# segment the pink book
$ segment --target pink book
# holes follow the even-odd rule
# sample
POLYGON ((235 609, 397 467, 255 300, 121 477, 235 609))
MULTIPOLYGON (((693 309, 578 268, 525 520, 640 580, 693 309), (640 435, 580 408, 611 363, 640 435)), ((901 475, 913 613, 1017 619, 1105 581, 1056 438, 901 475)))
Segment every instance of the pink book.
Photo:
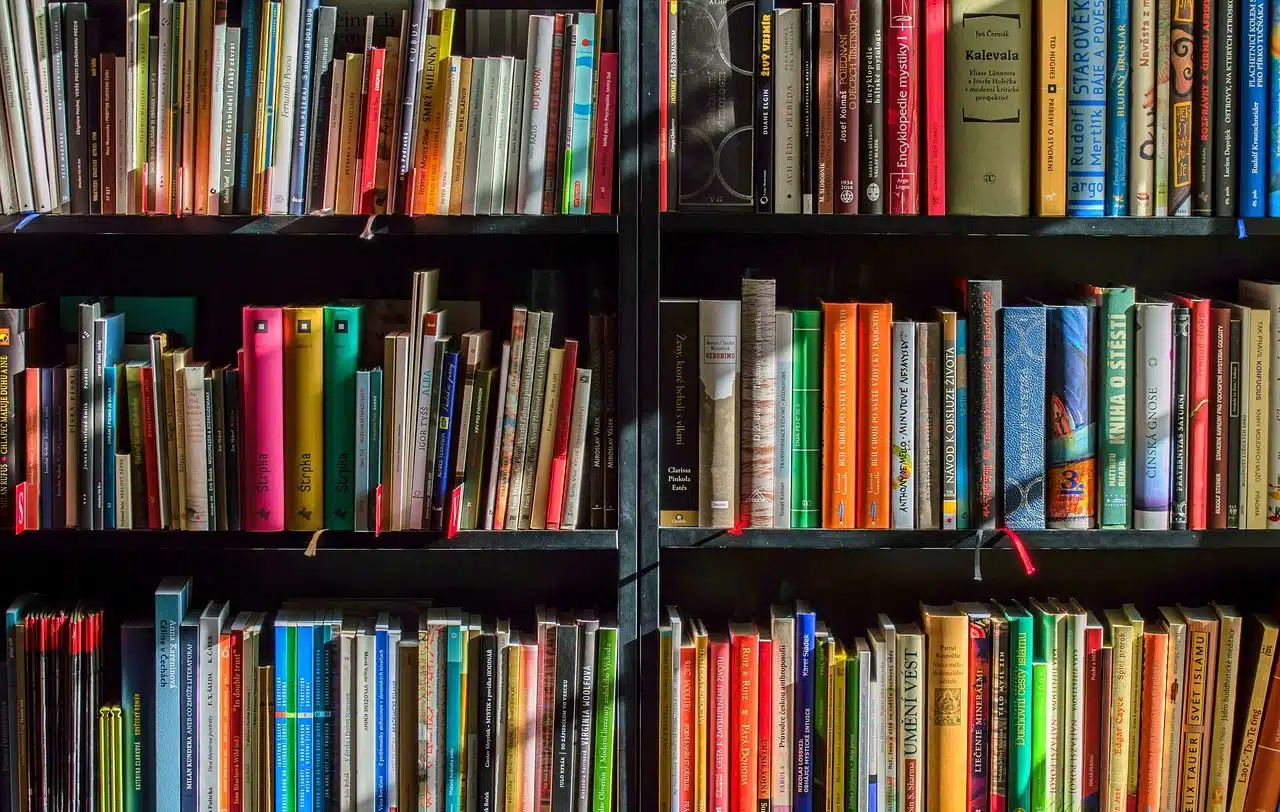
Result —
POLYGON ((244 348, 242 386, 244 405, 243 429, 245 469, 244 526, 247 530, 264 532, 283 531, 285 515, 283 481, 284 448, 283 317, 282 307, 248 307, 243 308, 242 324, 244 348))
POLYGON ((385 48, 372 48, 369 53, 369 60, 367 102, 363 127, 364 139, 362 144, 363 152, 360 174, 360 189, 356 213, 370 215, 375 212, 375 194, 378 141, 383 91, 385 56, 386 52, 385 48))
POLYGON ((919 65, 920 61, 919 28, 919 0, 888 0, 888 9, 885 53, 899 55, 885 60, 884 103, 886 111, 886 167, 888 194, 888 214, 893 215, 915 215, 920 213, 919 154, 920 150, 919 107, 919 65))
POLYGON ((577 375, 578 340, 566 339, 564 349, 561 383, 561 390, 554 443, 554 454, 551 465, 546 524, 547 529, 559 529, 562 521, 567 485, 567 473, 569 454, 569 445, 574 383, 577 375))
POLYGON ((614 154, 616 150, 615 124, 616 116, 618 65, 618 54, 614 52, 601 52, 600 57, 596 111, 597 117, 592 175, 593 195, 591 211, 596 214, 612 214, 614 163, 614 154))
POLYGON ((946 214, 945 115, 945 66, 946 56, 947 0, 924 0, 924 57, 925 61, 924 84, 925 155, 926 171, 925 214, 930 215, 942 215, 946 214))

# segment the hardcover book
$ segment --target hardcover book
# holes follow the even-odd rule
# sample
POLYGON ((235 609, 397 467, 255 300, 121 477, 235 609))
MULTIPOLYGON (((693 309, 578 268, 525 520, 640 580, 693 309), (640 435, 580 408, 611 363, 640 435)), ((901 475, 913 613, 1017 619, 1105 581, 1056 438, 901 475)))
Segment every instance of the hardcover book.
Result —
POLYGON ((1067 66, 1068 0, 1040 0, 1036 22, 1037 92, 1036 112, 1038 156, 1038 166, 1035 185, 1038 195, 1035 213, 1040 216, 1065 216, 1067 207, 1067 167, 1064 160, 1067 90, 1065 71, 1067 66))
POLYGON ((1098 374, 1099 432, 1098 440, 1099 512, 1099 526, 1103 528, 1127 528, 1130 524, 1131 474, 1134 427, 1134 411, 1136 392, 1134 385, 1134 289, 1125 287, 1096 289, 1099 323, 1105 343, 1104 369, 1098 374))
POLYGON ((254 484, 246 493, 245 528, 254 531, 282 531, 285 525, 284 470, 285 450, 283 422, 284 418, 283 310, 275 307, 246 307, 243 312, 245 391, 244 439, 247 477, 254 484))
POLYGON ((855 496, 857 504, 858 526, 865 529, 887 529, 891 522, 889 512, 891 483, 890 386, 892 363, 891 338, 892 304, 858 304, 858 342, 857 379, 858 383, 857 432, 858 461, 855 496))
POLYGON ((285 452, 289 471, 287 479, 289 490, 286 502, 289 530, 317 530, 325 526, 323 494, 324 424, 324 309, 309 307, 291 307, 284 310, 285 341, 284 363, 285 381, 286 446, 285 452))
POLYGON ((699 519, 707 527, 729 527, 738 523, 738 448, 740 303, 732 300, 702 300, 699 306, 699 319, 701 350, 700 365, 699 476, 699 519))
POLYGON ((970 491, 970 527, 981 529, 994 529, 997 523, 996 470, 996 445, 1000 436, 1000 420, 997 398, 1000 391, 999 372, 996 362, 998 342, 998 313, 1002 306, 1002 283, 998 280, 971 280, 966 282, 965 297, 968 314, 966 339, 968 352, 967 383, 969 391, 968 411, 971 430, 967 447, 969 463, 972 467, 970 491))
POLYGON ((1046 400, 1043 372, 1046 367, 1046 309, 1041 306, 1014 306, 1001 310, 1003 362, 1002 412, 1004 416, 1002 445, 1003 475, 1002 515, 1007 526, 1017 529, 1044 529, 1046 521, 1045 486, 1046 482, 1045 455, 1046 400))
POLYGON ((1173 313, 1171 304, 1160 302, 1137 303, 1135 310, 1135 355, 1136 363, 1134 389, 1139 409, 1135 410, 1135 456, 1133 525, 1135 529, 1168 529, 1171 518, 1172 364, 1173 313))
POLYGON ((1048 465, 1045 491, 1047 507, 1046 516, 1048 527, 1060 529, 1087 529, 1093 527, 1096 517, 1095 493, 1096 483, 1094 448, 1095 417, 1090 375, 1093 368, 1093 313, 1083 305, 1048 307, 1047 341, 1048 403, 1048 465))
POLYGON ((792 447, 781 452, 791 454, 791 528, 814 528, 822 526, 824 493, 822 489, 823 393, 822 387, 823 351, 822 313, 817 310, 797 310, 793 312, 792 371, 793 393, 792 447))
POLYGON ((741 412, 740 491, 742 499, 740 513, 744 526, 771 528, 774 524, 776 493, 777 415, 776 308, 776 282, 770 279, 745 279, 742 284, 741 367, 741 412))
POLYGON ((921 149, 920 126, 920 103, 921 85, 919 71, 921 60, 920 32, 921 0, 888 0, 885 35, 893 58, 886 60, 884 71, 884 86, 887 103, 886 121, 887 143, 886 179, 888 200, 887 213, 901 215, 920 214, 920 155, 921 149))

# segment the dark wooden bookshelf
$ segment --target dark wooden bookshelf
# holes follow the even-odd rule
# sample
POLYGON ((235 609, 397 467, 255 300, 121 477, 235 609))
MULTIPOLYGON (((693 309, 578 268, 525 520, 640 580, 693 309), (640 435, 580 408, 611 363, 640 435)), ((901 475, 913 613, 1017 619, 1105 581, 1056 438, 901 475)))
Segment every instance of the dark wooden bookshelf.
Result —
POLYGON ((500 215, 463 217, 385 215, 231 216, 182 216, 115 215, 109 216, 29 215, 0 218, 0 235, 109 235, 130 236, 163 235, 266 235, 374 237, 388 235, 457 237, 476 236, 565 236, 618 234, 619 220, 617 215, 549 216, 500 215))
MULTIPOLYGON (((407 531, 375 533, 325 530, 316 541, 314 555, 336 554, 347 556, 388 552, 424 555, 439 552, 522 552, 617 551, 618 533, 614 530, 551 531, 460 531, 452 539, 436 531, 407 531)), ((314 532, 255 533, 235 531, 192 532, 153 530, 86 531, 76 530, 38 530, 16 535, 4 545, 7 552, 33 552, 74 547, 78 550, 115 551, 123 553, 142 553, 163 550, 203 554, 224 552, 278 554, 293 552, 303 556, 311 545, 314 532)))
MULTIPOLYGON (((971 549, 980 544, 983 549, 1011 549, 1012 545, 1003 531, 888 530, 884 531, 807 529, 787 530, 748 529, 735 536, 726 530, 702 528, 663 528, 658 535, 662 549, 768 550, 872 550, 971 549)), ((1029 550, 1087 551, 1189 549, 1234 550, 1241 549, 1280 550, 1280 534, 1271 531, 1214 530, 1210 531, 1068 530, 1020 531, 1019 536, 1029 550)))

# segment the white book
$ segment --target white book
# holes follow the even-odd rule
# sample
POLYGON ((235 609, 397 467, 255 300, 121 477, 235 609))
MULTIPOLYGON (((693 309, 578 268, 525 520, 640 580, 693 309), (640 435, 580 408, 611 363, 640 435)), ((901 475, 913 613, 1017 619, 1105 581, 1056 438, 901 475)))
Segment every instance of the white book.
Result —
MULTIPOLYGON (((116 56, 116 73, 114 115, 115 113, 115 132, 117 136, 116 163, 115 169, 116 181, 116 196, 115 200, 116 214, 129 214, 130 204, 127 188, 129 173, 128 157, 130 152, 119 142, 120 135, 127 132, 130 120, 127 103, 127 84, 119 78, 127 75, 127 58, 123 56, 116 56)), ((175 526, 180 517, 174 517, 175 526)))
POLYGON ((356 644, 357 634, 354 623, 348 620, 343 623, 341 633, 337 636, 339 673, 333 683, 336 719, 334 727, 334 739, 339 743, 336 755, 338 761, 337 772, 338 784, 336 788, 338 812, 356 812, 354 763, 357 720, 356 666, 357 662, 356 644))
POLYGON ((415 422, 411 455, 412 474, 410 492, 409 530, 425 529, 424 521, 428 505, 428 471, 430 467, 428 459, 428 437, 434 428, 430 422, 430 410, 437 339, 436 335, 423 335, 420 348, 420 368, 417 401, 414 417, 415 422))
POLYGON ((773 674, 772 699, 774 726, 770 741, 772 777, 770 781, 771 804, 774 809, 788 809, 792 807, 793 792, 794 760, 795 660, 795 618, 790 608, 775 606, 771 611, 771 638, 773 642, 773 674))
POLYGON ((208 188, 200 191, 206 196, 206 213, 215 214, 219 212, 219 198, 222 186, 223 126, 224 114, 224 96, 226 76, 227 24, 225 18, 219 21, 215 20, 212 38, 212 56, 209 123, 208 188))
MULTIPOLYGON (((51 211, 60 208, 61 194, 58 185, 56 130, 53 102, 52 83, 52 63, 48 40, 47 7, 46 0, 30 0, 31 16, 30 23, 34 29, 35 69, 39 92, 39 110, 43 125, 42 129, 45 151, 45 170, 49 190, 51 211)), ((15 5, 21 5, 23 0, 14 0, 15 5)))
POLYGON ((1064 812, 1082 812, 1084 799, 1084 722, 1086 669, 1085 634, 1088 621, 1086 611, 1073 599, 1067 606, 1065 641, 1066 645, 1065 676, 1063 708, 1067 721, 1064 732, 1065 750, 1062 756, 1064 767, 1063 784, 1064 812))
POLYGON ((183 529, 197 531, 209 530, 209 507, 208 500, 206 426, 204 403, 204 383, 205 365, 199 364, 185 367, 182 372, 185 385, 184 435, 186 456, 185 469, 185 519, 183 529))
POLYGON ((588 368, 578 368, 575 382, 569 434, 569 466, 566 485, 566 495, 561 526, 561 530, 572 530, 577 528, 581 499, 584 483, 584 467, 589 398, 592 380, 592 371, 588 368))
POLYGON ((291 171, 295 111, 297 100, 297 83, 299 75, 300 28, 303 8, 301 0, 281 0, 281 35, 279 57, 278 91, 276 97, 274 150, 271 162, 270 187, 266 214, 287 214, 291 171))
MULTIPOLYGON (((484 91, 489 62, 486 58, 475 57, 471 59, 472 69, 468 105, 468 122, 465 169, 463 178, 462 215, 473 215, 479 213, 477 203, 479 166, 477 158, 479 151, 481 127, 481 113, 484 107, 484 91)), ((460 149, 462 144, 455 147, 460 149)))
POLYGON ((899 708, 898 685, 899 658, 897 644, 897 627, 887 615, 881 614, 877 619, 879 632, 883 637, 885 648, 885 665, 882 677, 883 702, 881 708, 881 733, 883 741, 883 755, 881 781, 885 786, 885 806, 880 807, 888 812, 901 812, 903 806, 899 803, 897 782, 899 759, 898 713, 899 708))
POLYGON ((173 0, 162 0, 159 5, 159 30, 157 60, 156 98, 152 100, 156 108, 156 165, 152 168, 156 192, 156 198, 153 205, 158 214, 173 214, 170 210, 170 122, 168 112, 168 100, 171 92, 170 83, 173 56, 171 46, 173 19, 175 7, 173 0))
POLYGON ((1154 212, 1155 184, 1154 150, 1156 103, 1155 83, 1156 75, 1155 0, 1131 0, 1130 40, 1129 138, 1129 216, 1152 216, 1154 212))
POLYGON ((7 2, 0 2, 0 88, 3 92, 3 116, 6 120, 6 141, 1 147, 7 146, 14 174, 15 204, 20 211, 38 211, 32 175, 32 155, 28 147, 27 129, 24 123, 24 90, 35 89, 22 87, 21 61, 19 57, 20 40, 15 31, 14 22, 7 2))
MULTIPOLYGON (((1154 128, 1155 153, 1154 157, 1155 195, 1154 216, 1161 217, 1169 215, 1169 169, 1170 147, 1169 127, 1170 117, 1170 72, 1171 0, 1156 0, 1157 11, 1155 29, 1157 39, 1156 54, 1156 104, 1154 128)), ((1238 20, 1237 25, 1243 24, 1238 20)))
POLYGON ((1136 418, 1135 423, 1136 448, 1134 457, 1138 468, 1135 479, 1133 522, 1135 530, 1169 530, 1171 514, 1171 473, 1172 347, 1172 305, 1164 302, 1140 302, 1135 309, 1135 341, 1136 353, 1141 362, 1135 365, 1136 418))
POLYGON ((508 144, 510 128, 514 71, 514 59, 510 56, 500 56, 499 61, 498 83, 495 92, 495 110, 493 127, 492 154, 489 159, 492 163, 492 168, 490 200, 492 214, 502 214, 504 210, 504 198, 506 186, 506 173, 508 144))
MULTIPOLYGON (((877 742, 875 690, 877 686, 873 678, 871 651, 865 639, 860 637, 855 640, 853 650, 849 652, 851 660, 856 659, 858 666, 858 676, 857 699, 859 708, 867 708, 867 713, 858 713, 857 728, 858 742, 877 742)), ((869 803, 868 786, 876 780, 877 772, 875 765, 876 760, 871 747, 860 746, 857 753, 856 770, 852 780, 857 780, 859 804, 858 808, 846 812, 867 812, 869 803)), ((847 697, 846 702, 853 701, 847 697)))
MULTIPOLYGON (((489 57, 484 60, 485 66, 481 93, 477 96, 473 95, 472 103, 479 103, 479 131, 467 137, 478 139, 477 170, 475 174, 475 215, 493 214, 493 178, 498 89, 501 83, 502 57, 489 57)), ((475 86, 473 73, 473 91, 475 86)))
MULTIPOLYGON (((884 732, 886 696, 886 681, 888 672, 887 649, 883 633, 878 629, 868 629, 868 639, 872 657, 872 672, 870 676, 867 730, 869 737, 867 741, 872 743, 868 757, 868 781, 872 775, 876 775, 876 810, 886 809, 887 797, 885 776, 887 755, 884 732)), ((866 806, 870 806, 869 796, 866 806)))
POLYGON ((116 452, 114 462, 116 516, 115 529, 133 529, 132 515, 131 470, 131 454, 116 452))
POLYGON ((502 345, 500 365, 497 381, 499 387, 498 394, 493 407, 493 430, 490 436, 492 437, 484 523, 483 529, 492 531, 495 520, 501 450, 501 439, 506 397, 507 380, 509 372, 511 352, 511 341, 504 341, 502 345))
POLYGON ((387 799, 399 799, 398 763, 400 752, 398 733, 398 720, 400 715, 398 704, 400 681, 399 664, 402 633, 399 618, 389 618, 386 671, 387 677, 387 697, 384 726, 386 738, 386 751, 387 799))
POLYGON ((198 744, 197 809, 201 812, 218 812, 220 788, 220 765, 222 749, 220 745, 221 695, 220 670, 223 664, 220 652, 220 634, 227 621, 228 605, 211 602, 205 607, 198 620, 198 644, 197 689, 199 693, 198 712, 198 744))
POLYGON ((8 128, 5 96, 6 92, 4 87, 0 84, 0 211, 7 215, 15 213, 17 209, 17 196, 13 171, 12 153, 9 144, 8 128))
MULTIPOLYGON (((741 418, 739 489, 745 515, 740 518, 750 527, 772 527, 775 521, 777 483, 776 479, 778 428, 777 402, 776 319, 776 281, 771 279, 744 279, 741 284, 740 346, 741 418)), ((739 500, 731 500, 735 509, 739 500)))
POLYGON ((521 151, 521 138, 524 119, 527 113, 528 96, 526 86, 526 59, 516 58, 513 62, 510 98, 510 113, 505 150, 506 154, 506 164, 504 174, 505 187, 502 192, 503 205, 502 214, 515 214, 518 202, 518 191, 521 151))
POLYGON ((451 56, 447 62, 446 71, 445 105, 442 114, 443 157, 440 163, 440 180, 437 203, 438 209, 442 214, 448 212, 453 182, 453 157, 456 143, 456 129, 461 87, 460 82, 463 57, 451 56))
POLYGON ((545 179, 545 161, 548 120, 548 95, 553 51, 554 18, 548 15, 530 15, 528 22, 528 42, 525 72, 526 111, 521 124, 521 154, 518 182, 518 214, 541 214, 545 179))
POLYGON ((775 510, 774 527, 788 530, 791 526, 791 462, 793 439, 792 411, 793 407, 793 340, 794 316, 792 310, 780 309, 775 314, 776 349, 775 354, 777 367, 776 378, 776 415, 777 437, 775 444, 775 510))
POLYGON ((44 132, 40 87, 38 77, 39 68, 32 31, 31 9, 26 2, 14 2, 11 7, 17 72, 16 83, 19 89, 30 173, 36 210, 44 213, 52 210, 53 198, 48 167, 48 143, 45 139, 44 132))
POLYGON ((891 460, 891 497, 892 529, 914 529, 915 519, 916 486, 914 473, 915 453, 915 368, 916 364, 915 327, 914 322, 894 321, 892 325, 891 339, 892 343, 891 460))
POLYGON ((355 806, 356 812, 376 812, 376 785, 375 766, 376 740, 374 695, 376 686, 376 676, 374 663, 375 635, 373 621, 365 621, 356 638, 356 658, 355 671, 356 719, 354 764, 355 806))
POLYGON ((1269 366, 1270 374, 1267 384, 1269 389, 1269 414, 1266 491, 1268 496, 1266 530, 1280 529, 1280 283, 1240 280, 1239 291, 1241 303, 1248 306, 1270 310, 1271 319, 1270 356, 1269 366))
POLYGON ((801 133, 800 116, 802 71, 800 63, 801 11, 798 7, 776 10, 775 34, 774 149, 775 176, 774 211, 778 213, 800 213, 802 209, 800 174, 800 141, 801 133))

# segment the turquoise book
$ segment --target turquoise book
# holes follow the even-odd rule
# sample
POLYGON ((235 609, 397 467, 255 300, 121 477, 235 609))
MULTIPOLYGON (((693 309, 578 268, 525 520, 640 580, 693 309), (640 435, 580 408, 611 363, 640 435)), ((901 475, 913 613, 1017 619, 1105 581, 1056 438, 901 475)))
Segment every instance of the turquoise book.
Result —
POLYGON ((1008 710, 1008 806, 1010 810, 1029 810, 1031 806, 1032 778, 1032 716, 1034 708, 1032 690, 1035 635, 1032 616, 1020 603, 1013 602, 1001 607, 1009 625, 1010 664, 1008 710))
POLYGON ((577 35, 572 44, 573 64, 571 88, 570 151, 565 160, 564 212, 570 214, 587 214, 590 210, 591 123, 593 115, 595 63, 595 13, 583 12, 578 14, 574 29, 577 35))
POLYGON ((462 678, 462 664, 464 644, 464 633, 460 622, 452 618, 446 627, 445 710, 445 738, 444 745, 445 763, 445 800, 443 812, 461 812, 461 772, 462 678))
POLYGON ((323 443, 325 457, 324 484, 325 527, 336 530, 355 530, 355 462, 356 385, 363 306, 324 306, 323 443))
POLYGON ((1134 372, 1133 368, 1135 292, 1131 287, 1097 288, 1098 321, 1104 350, 1098 380, 1099 425, 1097 446, 1100 483, 1099 526, 1104 529, 1127 529, 1131 523, 1131 487, 1130 470, 1133 442, 1134 372))
POLYGON ((180 739, 181 699, 180 659, 179 654, 181 622, 187 613, 191 579, 178 577, 166 577, 155 591, 155 695, 154 796, 156 812, 176 812, 180 809, 182 780, 180 739))

